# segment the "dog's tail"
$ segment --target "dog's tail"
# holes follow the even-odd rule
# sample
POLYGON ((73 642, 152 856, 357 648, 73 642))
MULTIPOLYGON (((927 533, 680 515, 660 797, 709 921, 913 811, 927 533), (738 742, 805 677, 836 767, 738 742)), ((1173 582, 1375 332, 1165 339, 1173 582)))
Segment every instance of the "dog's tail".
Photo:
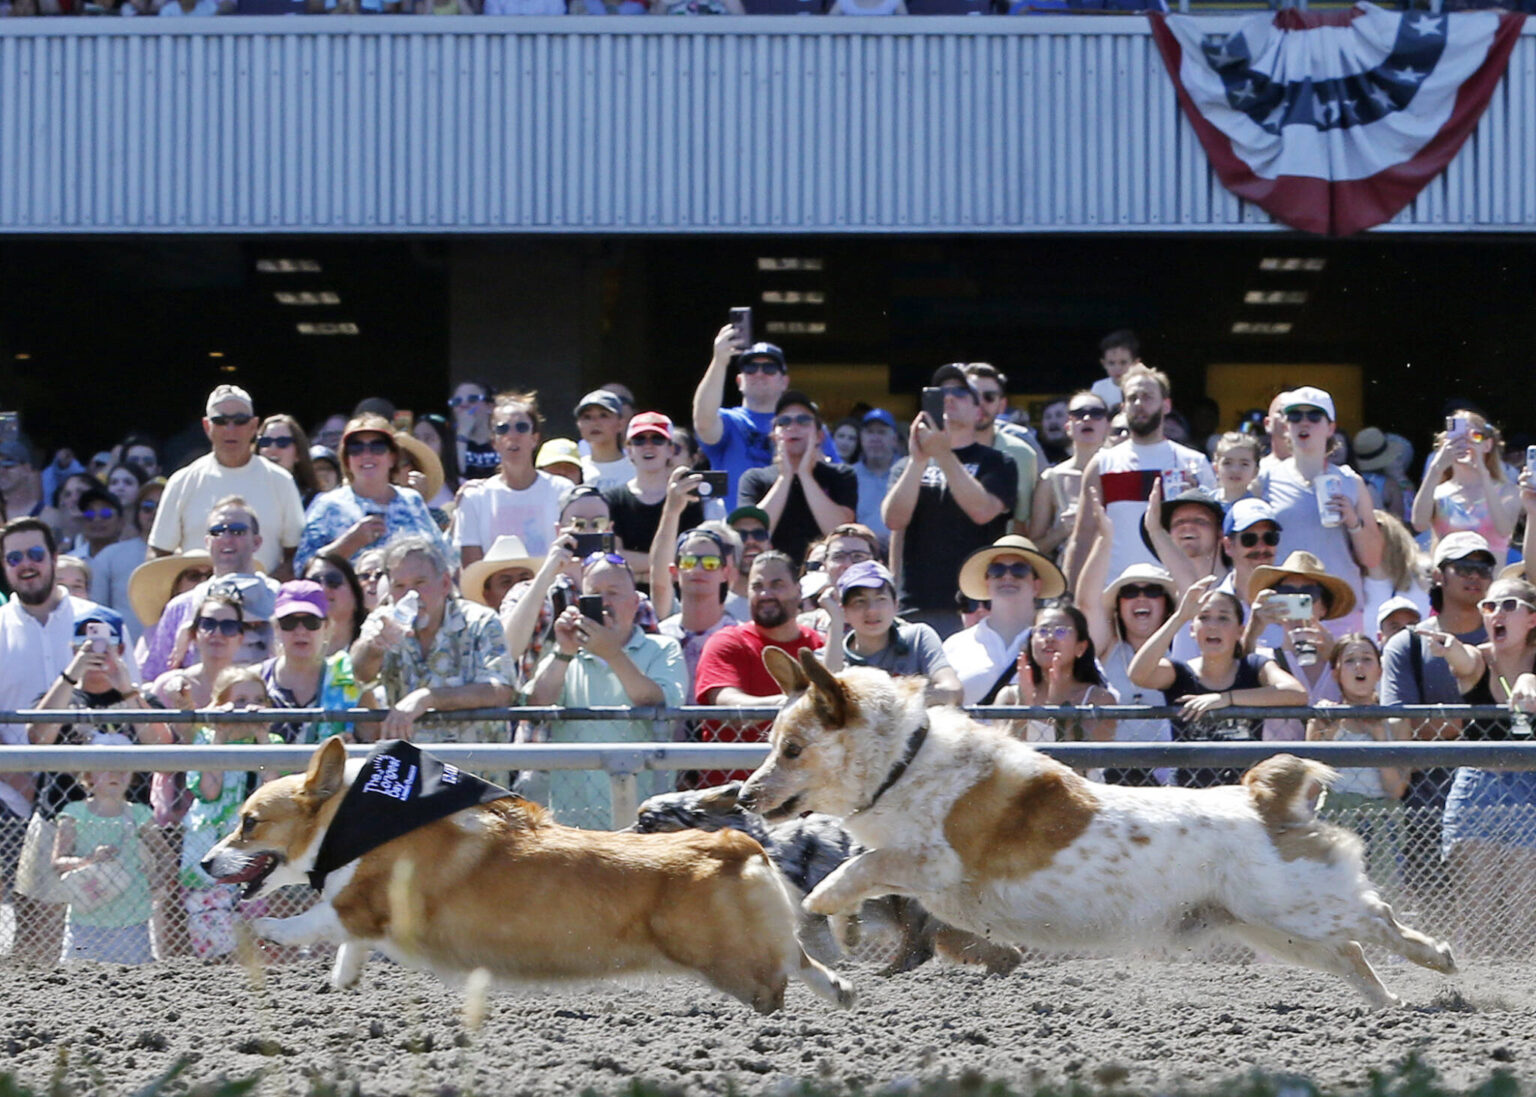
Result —
POLYGON ((1289 754, 1277 754, 1257 764, 1243 775, 1242 780, 1260 816, 1271 830, 1314 821, 1321 795, 1338 777, 1337 771, 1317 761, 1301 759, 1289 754))

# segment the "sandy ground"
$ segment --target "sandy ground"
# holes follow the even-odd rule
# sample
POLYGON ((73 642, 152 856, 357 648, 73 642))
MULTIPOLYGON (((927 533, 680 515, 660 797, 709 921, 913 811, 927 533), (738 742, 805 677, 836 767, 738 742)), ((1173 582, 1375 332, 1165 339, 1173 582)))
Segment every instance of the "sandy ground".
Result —
POLYGON ((463 1021, 461 991, 375 958, 356 990, 332 994, 318 962, 267 968, 263 989, 240 967, 180 961, 138 968, 87 966, 50 971, 0 966, 2 1062, 32 1085, 45 1082, 63 1062, 68 1075, 108 1094, 127 1093, 186 1056, 190 1081, 266 1073, 259 1094, 307 1092, 311 1077, 355 1079, 362 1094, 618 1092, 630 1079, 646 1079, 690 1093, 770 1093, 799 1078, 876 1085, 979 1071, 1020 1084, 1033 1080, 1095 1079, 1145 1093, 1179 1087, 1203 1089, 1256 1068, 1302 1074, 1323 1083, 1364 1086, 1373 1070, 1389 1071, 1415 1050, 1451 1085, 1468 1088, 1501 1068, 1536 1083, 1536 977, 1529 965, 1477 966, 1450 980, 1394 961, 1379 965, 1384 980, 1409 1003, 1400 1009, 1372 1013, 1337 979, 1277 965, 1105 960, 1030 960, 1006 978, 935 962, 906 975, 880 980, 871 965, 847 965, 863 996, 853 1012, 838 1012, 797 986, 784 1013, 765 1019, 712 991, 680 979, 588 987, 526 988, 493 996, 484 1026, 472 1031, 463 1021))

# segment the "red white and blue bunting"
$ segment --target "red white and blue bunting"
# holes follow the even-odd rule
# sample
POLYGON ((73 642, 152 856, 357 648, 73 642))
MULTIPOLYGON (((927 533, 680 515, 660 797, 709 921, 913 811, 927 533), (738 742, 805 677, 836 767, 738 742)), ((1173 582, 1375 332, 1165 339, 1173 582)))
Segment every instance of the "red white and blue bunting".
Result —
POLYGON ((1260 206, 1286 225, 1314 233, 1345 235, 1391 220, 1450 161, 1473 130, 1505 70, 1525 16, 1509 12, 1391 13, 1362 0, 1351 10, 1323 14, 1294 10, 1242 18, 1149 14, 1154 35, 1185 111, 1222 183, 1236 195, 1260 206))

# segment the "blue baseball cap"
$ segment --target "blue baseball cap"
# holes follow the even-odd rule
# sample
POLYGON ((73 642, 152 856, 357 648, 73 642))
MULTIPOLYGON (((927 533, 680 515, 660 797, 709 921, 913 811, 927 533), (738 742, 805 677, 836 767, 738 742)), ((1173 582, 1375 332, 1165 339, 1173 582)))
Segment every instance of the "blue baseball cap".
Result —
POLYGON ((894 416, 888 411, 881 408, 874 408, 865 413, 861 421, 862 426, 877 422, 885 424, 894 431, 898 429, 894 416))
POLYGON ((1267 521, 1274 523, 1277 529, 1282 528, 1271 505, 1262 499, 1254 498, 1243 498, 1234 502, 1227 512, 1222 527, 1223 536, 1229 536, 1247 529, 1260 522, 1267 521))
POLYGON ((115 611, 108 607, 92 603, 86 608, 82 608, 76 615, 74 621, 74 635, 78 638, 86 635, 86 627, 88 623, 100 623, 108 625, 112 630, 115 642, 119 644, 124 643, 125 625, 123 617, 115 611))

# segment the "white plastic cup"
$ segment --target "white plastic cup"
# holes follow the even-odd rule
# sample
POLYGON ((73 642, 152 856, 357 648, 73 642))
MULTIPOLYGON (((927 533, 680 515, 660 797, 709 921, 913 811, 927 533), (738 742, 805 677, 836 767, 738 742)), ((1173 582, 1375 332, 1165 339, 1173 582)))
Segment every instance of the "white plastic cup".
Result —
POLYGON ((1339 526, 1342 522, 1342 513, 1331 501, 1333 495, 1342 493, 1343 478, 1338 472, 1324 472, 1315 479, 1314 483, 1321 525, 1329 528, 1339 526))

